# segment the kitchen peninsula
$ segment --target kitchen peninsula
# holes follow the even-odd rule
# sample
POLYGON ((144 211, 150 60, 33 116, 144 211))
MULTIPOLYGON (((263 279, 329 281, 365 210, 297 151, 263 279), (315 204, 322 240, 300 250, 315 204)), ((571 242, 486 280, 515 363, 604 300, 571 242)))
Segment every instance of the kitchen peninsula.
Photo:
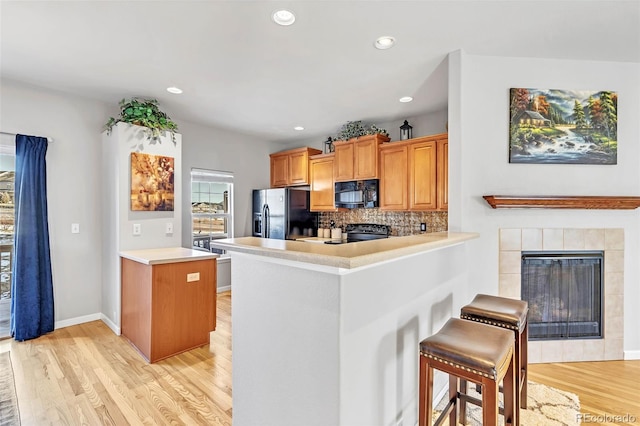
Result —
POLYGON ((232 257, 233 367, 233 413, 235 425, 414 425, 417 421, 418 369, 418 342, 436 332, 466 301, 467 268, 459 268, 466 263, 466 242, 478 237, 473 233, 450 233, 444 232, 336 245, 329 245, 248 237, 215 241, 214 246, 228 251, 232 257))

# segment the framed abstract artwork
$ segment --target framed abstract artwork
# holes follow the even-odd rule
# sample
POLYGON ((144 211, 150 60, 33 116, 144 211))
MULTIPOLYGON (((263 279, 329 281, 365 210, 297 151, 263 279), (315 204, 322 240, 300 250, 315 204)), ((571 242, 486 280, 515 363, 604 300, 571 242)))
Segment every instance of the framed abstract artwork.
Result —
POLYGON ((602 90, 598 91, 516 88, 510 88, 509 163, 563 164, 617 164, 617 111, 618 97, 616 92, 602 90))
POLYGON ((174 211, 174 158, 172 157, 153 155, 143 153, 131 152, 131 211, 174 211))

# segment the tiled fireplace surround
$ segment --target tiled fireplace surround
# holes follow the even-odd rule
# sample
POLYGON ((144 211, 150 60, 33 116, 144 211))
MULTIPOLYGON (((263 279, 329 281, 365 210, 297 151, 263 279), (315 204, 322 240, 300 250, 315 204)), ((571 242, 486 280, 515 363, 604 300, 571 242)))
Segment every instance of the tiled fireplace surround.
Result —
POLYGON ((529 363, 623 360, 624 302, 624 230, 615 228, 591 228, 587 229, 563 228, 511 228, 499 230, 499 295, 507 297, 521 298, 521 251, 604 250, 604 339, 596 339, 540 341, 529 342, 529 363))

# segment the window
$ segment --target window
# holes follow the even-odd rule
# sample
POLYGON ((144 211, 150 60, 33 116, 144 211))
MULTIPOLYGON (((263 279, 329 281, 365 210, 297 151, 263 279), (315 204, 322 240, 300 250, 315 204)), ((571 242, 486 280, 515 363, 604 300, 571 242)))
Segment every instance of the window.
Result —
POLYGON ((193 248, 223 254, 223 250, 216 249, 211 247, 211 240, 233 237, 233 173, 201 169, 192 169, 191 176, 192 236, 193 248))
POLYGON ((0 338, 10 336, 9 323, 10 314, 11 294, 12 256, 13 252, 14 232, 14 216, 15 144, 13 139, 3 137, 0 141, 0 338))

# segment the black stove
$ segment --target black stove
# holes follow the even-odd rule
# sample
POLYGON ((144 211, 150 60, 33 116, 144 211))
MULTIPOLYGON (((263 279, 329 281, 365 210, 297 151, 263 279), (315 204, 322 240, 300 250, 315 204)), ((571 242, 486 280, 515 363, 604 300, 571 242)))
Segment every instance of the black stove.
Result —
POLYGON ((333 240, 324 242, 327 244, 340 244, 386 238, 390 235, 391 227, 387 225, 363 223, 351 224, 346 225, 347 241, 337 241, 333 240))

